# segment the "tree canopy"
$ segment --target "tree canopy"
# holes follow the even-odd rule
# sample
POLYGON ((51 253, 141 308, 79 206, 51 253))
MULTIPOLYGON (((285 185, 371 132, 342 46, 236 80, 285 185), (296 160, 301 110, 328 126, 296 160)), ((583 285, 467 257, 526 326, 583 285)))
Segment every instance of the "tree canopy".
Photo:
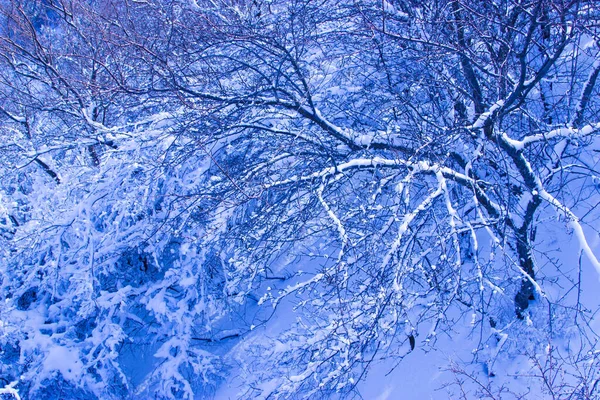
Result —
MULTIPOLYGON (((357 386, 376 362, 399 362, 414 349, 435 349, 437 335, 467 328, 479 337, 472 362, 483 364, 490 379, 500 352, 529 357, 530 382, 552 398, 595 398, 600 391, 600 371, 596 309, 583 301, 582 274, 598 279, 600 123, 600 8, 594 1, 574 0, 359 0, 350 2, 327 0, 0 0, 0 294, 0 378, 24 398, 201 398, 212 395, 234 370, 240 374, 240 398, 324 398, 360 396, 357 386), (561 337, 573 344, 564 348, 558 344, 561 337)), ((462 396, 524 395, 518 387, 498 386, 455 364, 462 396), (463 385, 462 375, 477 385, 463 385)))

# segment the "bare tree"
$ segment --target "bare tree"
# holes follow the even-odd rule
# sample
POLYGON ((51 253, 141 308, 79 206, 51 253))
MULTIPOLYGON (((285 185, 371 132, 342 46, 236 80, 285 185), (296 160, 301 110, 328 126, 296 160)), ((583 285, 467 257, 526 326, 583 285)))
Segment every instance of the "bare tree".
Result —
MULTIPOLYGON (((2 2, 0 123, 4 131, 1 233, 5 246, 1 289, 9 300, 1 315, 7 324, 2 346, 12 346, 15 366, 0 370, 31 396, 60 384, 77 396, 118 397, 139 395, 183 398, 210 392, 238 359, 249 373, 243 391, 247 397, 275 398, 353 395, 372 363, 386 358, 398 361, 415 348, 434 346, 437 332, 451 332, 469 318, 480 339, 474 361, 485 363, 490 378, 500 351, 528 356, 538 368, 532 379, 553 396, 597 396, 598 379, 584 354, 596 351, 597 337, 581 299, 581 261, 577 268, 563 265, 548 252, 546 239, 557 226, 573 233, 582 261, 600 273, 600 264, 591 247, 598 202, 597 136, 600 129, 597 79, 600 72, 599 9, 592 1, 414 1, 297 2, 158 1, 90 2, 78 1, 2 2), (580 350, 562 353, 552 346, 575 322, 580 350), (263 333, 292 307, 298 319, 269 342, 263 333), (51 363, 58 354, 69 355, 69 370, 51 363), (146 370, 130 360, 154 356, 146 370), (567 377, 558 381, 550 375, 558 371, 567 377)), ((478 388, 491 397, 510 389, 486 384, 478 388)), ((475 385, 481 378, 454 366, 460 388, 465 373, 475 385)), ((562 253, 573 252, 563 244, 556 244, 562 253)))

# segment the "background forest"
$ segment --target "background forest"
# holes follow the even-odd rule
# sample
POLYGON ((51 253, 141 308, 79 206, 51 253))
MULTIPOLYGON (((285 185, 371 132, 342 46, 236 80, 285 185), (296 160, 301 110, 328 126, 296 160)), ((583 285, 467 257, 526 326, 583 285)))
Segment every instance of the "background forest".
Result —
MULTIPOLYGON (((383 387, 393 369, 422 358, 466 348, 466 357, 449 357, 439 366, 447 375, 436 387, 441 398, 600 398, 599 236, 600 200, 600 4, 587 0, 0 0, 0 388, 0 396, 27 399, 174 399, 234 398, 269 399, 369 398, 367 381, 383 387)), ((407 388, 390 398, 411 398, 407 388)))

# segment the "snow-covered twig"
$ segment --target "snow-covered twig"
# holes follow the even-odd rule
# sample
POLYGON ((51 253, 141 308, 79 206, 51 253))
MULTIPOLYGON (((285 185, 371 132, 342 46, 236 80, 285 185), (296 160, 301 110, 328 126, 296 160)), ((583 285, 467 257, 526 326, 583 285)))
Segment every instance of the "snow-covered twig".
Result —
POLYGON ((11 395, 17 400, 21 400, 18 390, 14 388, 17 385, 18 381, 13 381, 5 386, 4 388, 0 388, 0 394, 2 395, 6 394, 7 395, 11 395))
POLYGON ((346 247, 348 242, 348 236, 344 227, 342 223, 331 208, 325 201, 323 197, 323 193, 325 188, 325 183, 324 181, 317 191, 317 195, 320 203, 326 211, 328 215, 335 224, 338 231, 341 243, 337 261, 340 262, 343 256, 346 247))

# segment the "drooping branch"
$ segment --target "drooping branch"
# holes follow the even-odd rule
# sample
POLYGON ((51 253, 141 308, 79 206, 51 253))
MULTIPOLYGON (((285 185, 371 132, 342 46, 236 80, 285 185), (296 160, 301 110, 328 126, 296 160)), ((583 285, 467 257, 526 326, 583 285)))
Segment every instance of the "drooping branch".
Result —
POLYGON ((38 157, 37 157, 32 161, 34 161, 41 167, 44 172, 48 174, 51 178, 55 180, 57 184, 61 183, 60 179, 57 174, 57 173, 52 170, 49 166, 38 157))

